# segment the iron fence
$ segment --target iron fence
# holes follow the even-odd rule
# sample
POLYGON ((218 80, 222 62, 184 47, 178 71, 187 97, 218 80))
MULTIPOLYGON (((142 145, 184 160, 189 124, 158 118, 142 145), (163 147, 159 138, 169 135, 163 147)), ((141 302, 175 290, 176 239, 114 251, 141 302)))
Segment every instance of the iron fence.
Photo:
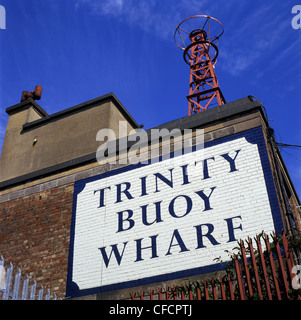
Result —
MULTIPOLYGON (((12 263, 9 263, 9 267, 5 268, 5 260, 1 255, 0 264, 0 300, 50 300, 51 294, 49 288, 46 293, 42 284, 37 292, 37 283, 34 278, 32 285, 30 285, 30 279, 27 273, 24 280, 22 281, 21 280, 22 276, 20 268, 14 272, 14 267, 12 263), (21 287, 21 282, 22 282, 22 290, 21 287)), ((56 294, 54 294, 51 300, 57 300, 56 294)))
POLYGON ((294 265, 299 264, 298 253, 300 246, 300 241, 286 236, 283 231, 281 236, 274 234, 269 236, 263 233, 257 236, 252 241, 251 237, 244 241, 240 240, 237 247, 238 253, 232 253, 230 256, 230 261, 225 270, 221 275, 209 279, 189 281, 185 284, 161 287, 147 291, 133 292, 129 295, 131 300, 256 300, 267 300, 300 299, 301 291, 293 288, 292 283, 293 279, 296 275, 293 270, 294 265))

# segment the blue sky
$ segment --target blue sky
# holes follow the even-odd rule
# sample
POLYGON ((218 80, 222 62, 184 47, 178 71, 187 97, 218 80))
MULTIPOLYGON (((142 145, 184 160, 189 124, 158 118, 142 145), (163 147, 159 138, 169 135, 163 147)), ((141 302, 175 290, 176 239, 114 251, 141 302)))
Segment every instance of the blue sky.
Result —
MULTIPOLYGON (((264 105, 278 142, 301 145, 301 29, 296 30, 290 25, 293 15, 291 11, 296 1, 218 0, 49 0, 0 0, 0 4, 6 8, 6 30, 0 30, 0 145, 2 145, 7 119, 6 108, 19 102, 23 90, 32 91, 37 83, 43 87, 42 99, 38 103, 50 114, 113 91, 119 99, 139 124, 149 128, 187 115, 187 100, 189 77, 189 68, 183 60, 182 52, 174 43, 173 34, 176 27, 183 19, 196 14, 212 15, 223 23, 225 31, 219 42, 220 54, 215 68, 223 94, 228 102, 250 95, 256 96, 264 105)), ((301 195, 301 148, 282 148, 282 154, 298 193, 301 195)))

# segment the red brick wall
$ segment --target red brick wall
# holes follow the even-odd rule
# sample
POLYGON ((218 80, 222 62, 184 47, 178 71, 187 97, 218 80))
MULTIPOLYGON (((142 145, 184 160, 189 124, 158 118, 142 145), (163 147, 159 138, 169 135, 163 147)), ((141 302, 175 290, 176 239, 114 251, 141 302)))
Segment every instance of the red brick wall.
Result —
POLYGON ((57 293, 58 298, 65 298, 66 282, 68 259, 73 192, 73 184, 66 186, 61 186, 11 201, 0 203, 0 254, 8 261, 12 262, 15 268, 20 267, 21 271, 24 276, 28 273, 31 279, 36 278, 38 285, 44 284, 44 288, 50 289, 51 294, 57 293))

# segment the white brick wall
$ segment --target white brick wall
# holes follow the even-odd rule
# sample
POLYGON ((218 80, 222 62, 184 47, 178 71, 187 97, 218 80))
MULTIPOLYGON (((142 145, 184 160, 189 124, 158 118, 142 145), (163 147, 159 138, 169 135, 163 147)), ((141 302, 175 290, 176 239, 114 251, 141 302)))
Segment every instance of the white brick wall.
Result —
MULTIPOLYGON (((220 257, 225 261, 228 257, 224 250, 230 250, 237 245, 235 241, 229 242, 229 232, 226 219, 241 216, 233 220, 235 238, 239 239, 254 236, 262 231, 269 232, 275 229, 257 144, 250 143, 242 137, 237 139, 208 147, 205 151, 201 150, 173 159, 145 166, 86 183, 85 187, 77 196, 72 279, 81 290, 141 279, 215 264, 214 258, 220 257), (168 209, 170 202, 178 195, 188 196, 193 204, 190 213, 180 218, 171 217, 168 209), (210 224, 214 226, 214 230, 211 234, 219 244, 213 245, 206 236, 202 238, 206 247, 196 249, 198 244, 195 225, 210 224), (136 223, 131 229, 118 232, 118 212, 131 209, 134 213, 132 219, 136 223), (161 217, 163 221, 147 226, 142 223, 141 206, 148 205, 148 220, 152 222, 155 217, 155 207, 153 203, 161 201, 161 217), (151 245, 150 237, 157 235, 156 242, 157 257, 151 259, 152 252, 150 248, 142 250, 142 261, 137 261, 136 240, 143 238, 141 247, 147 247, 151 245), (113 253, 106 268, 100 248, 105 247, 109 258, 113 244, 117 244, 121 255, 125 241, 127 243, 119 266, 113 253), (129 192, 135 199, 129 199, 122 193, 122 202, 116 204, 116 185, 125 182, 132 183, 129 192), (157 182, 161 192, 154 192, 156 187, 154 173, 160 173, 168 178, 173 167, 173 189, 161 181, 157 182), (181 248, 175 237, 170 250, 171 255, 166 255, 171 243, 171 239, 175 229, 177 229, 185 246, 189 251, 180 252, 181 248), (203 190, 208 197, 212 187, 216 187, 209 199, 211 210, 204 211, 204 200, 194 192, 203 190), (213 157, 216 161, 208 161, 208 171, 210 178, 203 180, 203 167, 201 161, 196 166, 194 162, 213 157), (236 155, 236 150, 240 150, 235 161, 236 171, 230 172, 229 162, 220 155, 228 153, 232 158, 236 155), (104 207, 99 208, 100 200, 100 192, 93 191, 111 186, 111 190, 105 190, 104 207), (187 168, 190 183, 183 185, 182 165, 189 164, 187 168), (141 196, 141 178, 148 175, 146 179, 148 195, 141 196), (243 230, 239 229, 240 223, 243 230)), ((181 217, 186 211, 186 200, 181 197, 174 201, 175 213, 181 217)), ((127 228, 129 224, 126 220, 122 227, 127 228)), ((208 228, 202 226, 204 234, 208 228)))

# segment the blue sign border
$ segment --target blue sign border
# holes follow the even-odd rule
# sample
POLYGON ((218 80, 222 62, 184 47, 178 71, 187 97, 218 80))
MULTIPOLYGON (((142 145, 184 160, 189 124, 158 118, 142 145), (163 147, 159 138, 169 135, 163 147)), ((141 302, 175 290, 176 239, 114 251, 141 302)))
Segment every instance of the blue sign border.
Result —
MULTIPOLYGON (((66 297, 77 297, 94 294, 134 287, 153 283, 171 280, 224 270, 225 266, 228 262, 211 264, 206 266, 179 271, 150 277, 103 286, 80 290, 76 283, 72 281, 74 244, 77 196, 84 188, 86 183, 105 178, 154 163, 153 159, 147 164, 137 164, 127 166, 75 182, 74 189, 72 213, 69 250, 68 267, 66 290, 66 297)), ((283 226, 282 219, 272 173, 264 137, 262 127, 257 127, 245 131, 204 143, 204 148, 209 147, 238 139, 244 137, 250 143, 257 144, 262 166, 273 219, 276 233, 281 233, 283 226)), ((192 147, 192 152, 196 151, 196 147, 192 147)), ((172 152, 169 157, 172 158, 175 156, 172 152)), ((154 161, 162 161, 161 157, 154 161)))

